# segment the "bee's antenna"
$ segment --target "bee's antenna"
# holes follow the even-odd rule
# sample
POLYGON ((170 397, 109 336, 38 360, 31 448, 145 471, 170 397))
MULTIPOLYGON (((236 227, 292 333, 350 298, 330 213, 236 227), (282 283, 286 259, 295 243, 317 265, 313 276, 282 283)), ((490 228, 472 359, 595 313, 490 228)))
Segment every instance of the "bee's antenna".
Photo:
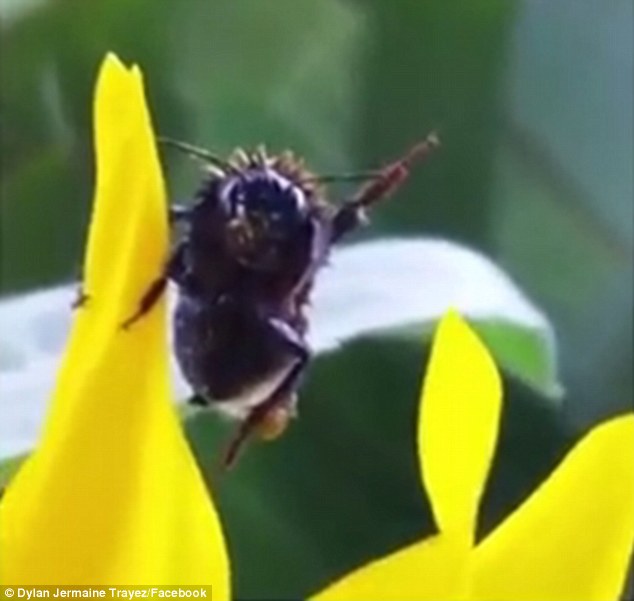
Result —
MULTIPOLYGON (((434 130, 422 141, 415 145, 390 168, 397 166, 403 169, 409 169, 414 162, 425 159, 430 153, 440 145, 439 137, 434 130)), ((318 175, 307 178, 301 179, 298 184, 313 182, 361 181, 380 180, 386 178, 387 172, 385 168, 378 170, 363 171, 340 174, 334 174, 318 175)))
POLYGON ((299 180, 298 184, 317 182, 340 182, 338 181, 346 182, 365 181, 382 177, 382 171, 361 171, 357 172, 340 174, 329 174, 313 176, 299 180))
POLYGON ((159 143, 167 145, 188 155, 193 158, 213 165, 221 169, 226 173, 232 173, 236 172, 236 168, 228 161, 214 154, 206 149, 192 145, 188 143, 162 136, 157 138, 159 143))

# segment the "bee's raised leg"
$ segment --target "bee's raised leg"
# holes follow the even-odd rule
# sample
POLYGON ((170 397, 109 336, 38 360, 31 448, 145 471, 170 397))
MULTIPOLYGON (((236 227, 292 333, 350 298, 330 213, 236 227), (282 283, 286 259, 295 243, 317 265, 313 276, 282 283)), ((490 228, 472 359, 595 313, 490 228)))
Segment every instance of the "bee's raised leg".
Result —
POLYGON ((122 329, 127 329, 147 314, 155 305, 159 301, 165 290, 169 279, 173 279, 177 281, 184 276, 184 243, 180 243, 174 250, 161 276, 154 280, 147 289, 143 296, 135 313, 125 320, 121 325, 122 329))
MULTIPOLYGON (((298 335, 296 331, 282 320, 277 318, 269 318, 267 322, 271 330, 271 334, 277 337, 288 349, 294 355, 294 361, 282 381, 270 395, 259 404, 253 408, 248 416, 242 423, 231 441, 225 454, 223 464, 225 468, 230 468, 235 462, 241 449, 248 438, 266 418, 269 413, 276 407, 286 403, 292 403, 296 391, 309 361, 311 354, 304 340, 298 335)), ((289 407, 291 413, 293 408, 289 407)))
POLYGON ((331 243, 336 243, 344 236, 350 232, 367 223, 367 218, 365 214, 365 209, 356 205, 353 201, 349 201, 340 208, 335 215, 332 222, 331 243))
POLYGON ((361 186, 353 198, 344 204, 334 216, 332 222, 331 242, 335 243, 346 234, 367 222, 366 211, 378 202, 388 197, 396 191, 408 177, 412 164, 416 161, 424 160, 440 143, 435 133, 431 133, 421 142, 415 145, 399 159, 383 168, 377 177, 368 183, 361 186))

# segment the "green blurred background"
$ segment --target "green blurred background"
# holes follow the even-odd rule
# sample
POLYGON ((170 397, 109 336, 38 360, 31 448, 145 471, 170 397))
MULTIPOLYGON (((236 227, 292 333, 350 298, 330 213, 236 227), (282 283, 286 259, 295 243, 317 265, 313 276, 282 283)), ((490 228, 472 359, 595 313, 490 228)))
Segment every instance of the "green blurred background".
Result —
MULTIPOLYGON (((445 237, 469 245, 494 258, 551 317, 558 337, 561 377, 567 391, 562 407, 555 407, 509 377, 502 441, 483 512, 482 533, 494 526, 545 475, 575 438, 595 422, 632 406, 632 4, 630 0, 574 0, 507 2, 500 0, 274 0, 92 0, 0 0, 2 51, 0 122, 2 171, 1 292, 7 294, 78 278, 93 183, 90 95, 99 63, 108 49, 143 67, 157 130, 222 152, 263 141, 272 149, 294 148, 319 171, 334 172, 377 165, 435 127, 441 131, 444 151, 416 174, 396 202, 384 206, 364 236, 408 235, 445 237)), ((413 449, 413 421, 426 348, 404 341, 366 338, 317 361, 302 395, 301 418, 281 442, 252 451, 231 476, 214 476, 219 442, 228 432, 212 415, 189 418, 187 427, 199 461, 212 482, 228 529, 238 597, 302 597, 369 558, 386 553, 434 530, 427 505, 421 502, 413 449)), ((196 169, 171 154, 165 166, 173 197, 185 199, 196 185, 196 169)))

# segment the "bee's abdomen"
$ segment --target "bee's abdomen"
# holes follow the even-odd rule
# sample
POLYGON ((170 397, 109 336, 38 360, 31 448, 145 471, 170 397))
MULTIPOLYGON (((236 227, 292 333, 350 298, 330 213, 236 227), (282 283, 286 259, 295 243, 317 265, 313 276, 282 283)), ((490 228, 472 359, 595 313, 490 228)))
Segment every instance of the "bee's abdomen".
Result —
POLYGON ((284 369, 289 360, 289 356, 278 340, 272 336, 266 324, 249 310, 234 302, 211 302, 205 299, 182 294, 177 304, 174 319, 174 337, 176 357, 184 376, 195 392, 210 401, 227 401, 242 396, 245 392, 269 380, 284 369))

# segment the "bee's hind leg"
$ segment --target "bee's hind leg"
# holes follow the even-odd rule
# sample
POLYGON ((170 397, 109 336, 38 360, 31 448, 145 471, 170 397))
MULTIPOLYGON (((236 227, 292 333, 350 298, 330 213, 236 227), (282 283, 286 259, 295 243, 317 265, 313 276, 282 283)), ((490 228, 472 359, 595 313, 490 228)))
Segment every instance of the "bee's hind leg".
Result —
POLYGON ((230 443, 224 456, 223 465, 226 469, 232 467, 249 436, 265 424, 268 420, 272 419, 273 411, 277 408, 285 409, 285 418, 293 417, 295 410, 295 395, 310 359, 311 353, 303 339, 289 326, 280 319, 272 318, 268 322, 273 334, 279 337, 280 341, 284 343, 293 354, 295 358, 294 362, 281 382, 265 400, 253 408, 247 417, 240 425, 230 443))

